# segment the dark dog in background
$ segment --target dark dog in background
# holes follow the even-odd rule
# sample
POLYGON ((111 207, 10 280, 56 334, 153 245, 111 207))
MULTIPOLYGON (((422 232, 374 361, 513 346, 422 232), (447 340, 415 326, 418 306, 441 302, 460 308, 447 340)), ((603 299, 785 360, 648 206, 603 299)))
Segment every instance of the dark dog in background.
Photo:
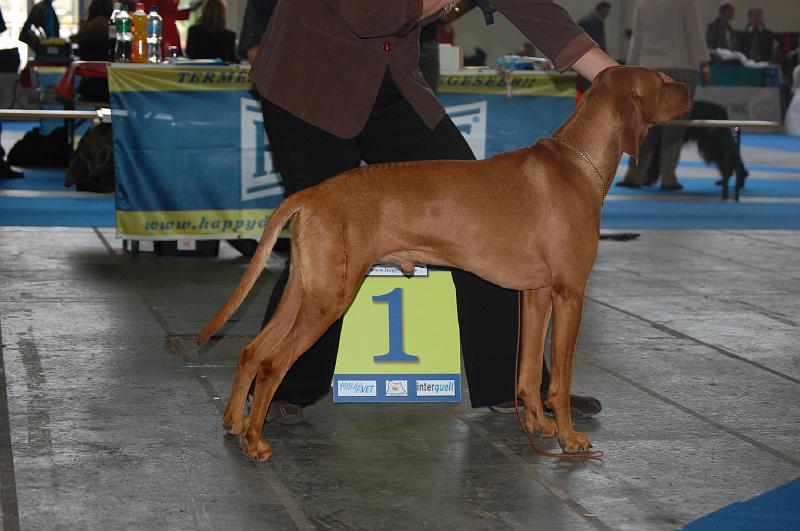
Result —
MULTIPOLYGON (((687 127, 682 143, 697 142, 699 154, 707 164, 716 166, 719 170, 722 178, 714 183, 720 185, 727 182, 734 174, 738 177, 742 174, 741 183, 747 177, 749 173, 742 162, 736 141, 730 128, 722 127, 687 127)), ((693 120, 728 120, 727 111, 721 106, 711 102, 703 101, 694 101, 689 118, 693 120)), ((659 158, 657 151, 648 170, 648 183, 652 184, 658 180, 659 158)))

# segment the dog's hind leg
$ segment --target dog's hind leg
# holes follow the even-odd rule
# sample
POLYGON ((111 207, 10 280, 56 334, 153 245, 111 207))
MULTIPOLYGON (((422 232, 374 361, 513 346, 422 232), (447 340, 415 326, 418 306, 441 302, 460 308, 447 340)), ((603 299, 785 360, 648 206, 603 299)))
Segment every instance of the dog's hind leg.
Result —
POLYGON ((223 418, 223 424, 230 433, 238 435, 245 429, 246 419, 243 412, 249 388, 263 359, 269 355, 283 339, 294 323, 301 304, 301 287, 299 278, 291 272, 286 287, 274 314, 268 323, 255 339, 242 349, 238 362, 231 393, 223 418))
POLYGON ((544 415, 541 396, 542 366, 544 345, 547 327, 550 319, 552 305, 551 298, 551 288, 548 286, 533 290, 527 290, 522 293, 523 299, 523 309, 522 348, 520 368, 517 384, 517 396, 522 398, 525 406, 525 427, 529 432, 547 437, 552 437, 556 436, 557 431, 555 422, 544 415))
POLYGON ((272 452, 270 445, 261 436, 267 410, 275 392, 291 366, 307 349, 311 347, 342 314, 346 308, 345 304, 334 306, 327 306, 319 300, 313 300, 306 292, 303 298, 303 304, 291 329, 284 339, 267 355, 259 366, 251 409, 246 429, 241 441, 242 448, 246 455, 260 461, 270 459, 272 452))
POLYGON ((553 313, 553 327, 551 357, 551 378, 547 401, 553 410, 557 426, 559 443, 566 453, 586 452, 591 446, 587 435, 575 431, 572 422, 570 406, 570 392, 575 351, 582 314, 585 283, 585 278, 582 283, 575 281, 569 283, 562 281, 554 285, 552 291, 553 313))

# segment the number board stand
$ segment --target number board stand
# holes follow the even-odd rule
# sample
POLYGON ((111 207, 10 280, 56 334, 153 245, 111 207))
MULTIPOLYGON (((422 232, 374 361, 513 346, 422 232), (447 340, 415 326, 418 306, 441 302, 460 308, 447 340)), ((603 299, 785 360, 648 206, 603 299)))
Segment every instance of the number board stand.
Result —
POLYGON ((333 402, 458 402, 461 398, 461 376, 460 345, 455 292, 450 272, 417 266, 413 277, 407 278, 394 266, 374 266, 344 317, 333 383, 333 402))

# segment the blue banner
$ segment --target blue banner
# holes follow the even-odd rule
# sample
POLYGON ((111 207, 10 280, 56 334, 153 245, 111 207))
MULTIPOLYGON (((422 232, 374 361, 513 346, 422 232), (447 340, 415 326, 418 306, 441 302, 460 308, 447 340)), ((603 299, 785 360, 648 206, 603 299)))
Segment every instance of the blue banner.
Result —
MULTIPOLYGON (((259 101, 254 98, 246 69, 234 66, 111 65, 109 69, 116 178, 116 220, 118 236, 136 239, 186 239, 259 237, 271 211, 283 199, 283 192, 264 131, 259 101)), ((516 73, 509 83, 492 71, 473 74, 442 76, 440 99, 479 159, 533 144, 560 126, 575 106, 574 76, 539 73, 516 73)))
MULTIPOLYGON (((116 178, 117 235, 142 239, 172 237, 224 237, 259 236, 269 213, 283 198, 283 191, 266 142, 260 104, 251 94, 249 81, 220 85, 219 76, 205 76, 210 67, 180 68, 145 65, 141 67, 115 67, 109 68, 116 178)), ((234 67, 214 67, 222 73, 233 71, 234 67)))

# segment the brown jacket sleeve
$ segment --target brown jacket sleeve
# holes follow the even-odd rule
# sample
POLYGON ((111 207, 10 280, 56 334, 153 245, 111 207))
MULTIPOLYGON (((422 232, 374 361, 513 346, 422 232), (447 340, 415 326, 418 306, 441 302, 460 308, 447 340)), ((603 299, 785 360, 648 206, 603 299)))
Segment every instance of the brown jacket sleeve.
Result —
POLYGON ((404 36, 418 24, 423 9, 422 0, 340 0, 339 4, 343 19, 352 31, 360 38, 368 38, 390 36, 404 36))
POLYGON ((565 10, 551 0, 492 0, 492 5, 507 18, 539 49, 552 60, 557 70, 561 72, 568 70, 576 61, 591 49, 598 46, 573 20, 565 10))

